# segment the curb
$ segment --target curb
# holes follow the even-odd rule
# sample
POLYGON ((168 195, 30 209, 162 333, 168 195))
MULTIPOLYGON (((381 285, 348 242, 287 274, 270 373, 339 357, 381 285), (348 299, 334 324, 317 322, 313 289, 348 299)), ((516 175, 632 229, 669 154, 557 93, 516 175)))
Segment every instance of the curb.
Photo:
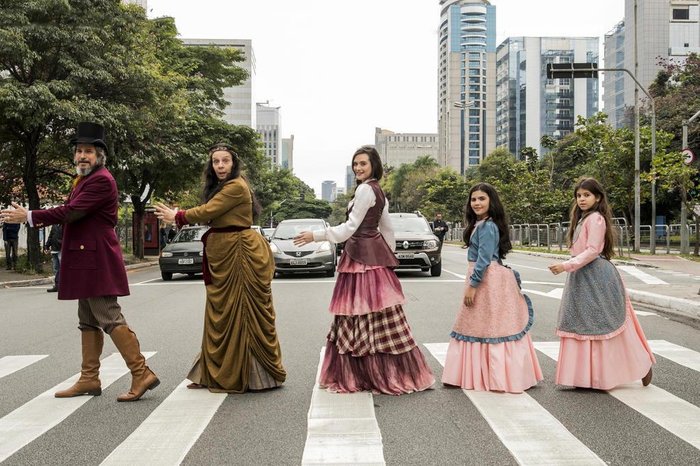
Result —
MULTIPOLYGON (((566 255, 533 251, 514 249, 510 252, 514 252, 529 255, 544 257, 562 260, 567 260, 570 256, 566 255)), ((659 268, 658 266, 638 261, 633 261, 621 259, 612 259, 611 262, 615 264, 628 265, 640 267, 659 268)))
MULTIPOLYGON (((11 288, 35 286, 42 285, 53 284, 54 280, 53 275, 48 277, 38 278, 23 280, 19 280, 0 282, 0 288, 11 288)), ((158 265, 158 261, 149 261, 133 264, 125 265, 125 270, 130 271, 158 265)))
POLYGON ((700 303, 690 300, 682 298, 671 297, 627 288, 628 294, 631 300, 637 303, 651 306, 670 315, 681 318, 688 319, 696 322, 700 322, 700 303))

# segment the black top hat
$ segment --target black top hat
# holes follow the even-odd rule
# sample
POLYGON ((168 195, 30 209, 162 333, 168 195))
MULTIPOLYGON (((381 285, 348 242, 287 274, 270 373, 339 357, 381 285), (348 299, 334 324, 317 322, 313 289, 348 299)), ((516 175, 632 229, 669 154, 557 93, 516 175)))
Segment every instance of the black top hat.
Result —
POLYGON ((88 122, 80 122, 77 127, 75 136, 70 141, 70 145, 85 144, 92 144, 101 147, 106 150, 108 149, 104 141, 105 137, 105 128, 100 124, 88 122))

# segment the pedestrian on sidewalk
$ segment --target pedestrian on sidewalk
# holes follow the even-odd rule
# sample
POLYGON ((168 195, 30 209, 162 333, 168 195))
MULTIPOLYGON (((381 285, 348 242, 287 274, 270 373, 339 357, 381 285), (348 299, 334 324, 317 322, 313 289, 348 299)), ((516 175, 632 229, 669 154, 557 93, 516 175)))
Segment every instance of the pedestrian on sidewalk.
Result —
POLYGON ((6 261, 6 270, 15 270, 17 266, 18 256, 18 248, 20 225, 5 222, 2 227, 4 245, 6 261))
POLYGON ((50 252, 52 260, 52 266, 54 274, 54 284, 52 288, 47 289, 47 292, 57 292, 58 288, 60 271, 60 263, 62 242, 63 230, 63 226, 60 224, 54 224, 51 228, 43 249, 50 252))
POLYGON ((399 264, 394 255, 395 244, 394 233, 390 222, 386 197, 378 183, 383 174, 381 159, 373 146, 363 146, 354 153, 351 164, 356 177, 356 190, 348 210, 348 220, 343 224, 312 232, 303 231, 293 239, 297 246, 316 241, 346 242, 338 266, 338 275, 329 309, 334 318, 327 340, 319 385, 334 392, 348 393, 364 390, 394 395, 426 390, 434 384, 434 377, 421 351, 416 344, 402 308, 405 300, 400 283, 393 269, 399 264))
POLYGON ((117 397, 117 401, 135 401, 161 382, 145 363, 136 334, 129 328, 116 297, 130 294, 120 245, 114 229, 117 223, 119 197, 115 180, 106 167, 107 150, 104 127, 95 123, 78 123, 76 134, 70 142, 77 174, 65 205, 49 209, 29 211, 13 202, 14 210, 2 210, 0 215, 4 221, 14 223, 28 222, 30 226, 37 228, 55 224, 64 224, 58 300, 78 300, 78 314, 82 348, 82 365, 80 379, 70 388, 54 393, 59 398, 101 394, 101 383, 99 377, 100 357, 103 347, 103 331, 109 334, 132 374, 131 389, 117 397))
POLYGON ((468 247, 468 269, 464 297, 451 334, 442 379, 442 384, 480 391, 493 391, 520 393, 537 384, 543 377, 534 347, 528 332, 534 321, 533 307, 529 298, 521 292, 519 277, 515 271, 503 265, 502 260, 512 248, 506 214, 495 188, 487 183, 479 183, 471 188, 466 205, 464 240, 468 247))
POLYGON ((639 323, 619 273, 610 260, 614 252, 614 231, 612 227, 612 213, 603 187, 594 178, 583 178, 575 185, 568 238, 572 258, 564 262, 548 266, 553 274, 568 272, 559 312, 559 320, 556 333, 560 338, 560 349, 556 373, 556 384, 560 385, 607 390, 640 379, 645 387, 651 382, 654 357, 639 323))
POLYGON ((233 147, 223 143, 211 146, 204 174, 203 205, 184 211, 176 211, 162 204, 156 205, 156 216, 167 222, 176 222, 179 228, 189 223, 209 224, 210 228, 201 239, 204 244, 203 269, 206 292, 204 327, 201 350, 187 377, 192 382, 187 388, 207 388, 213 392, 239 393, 280 387, 286 378, 286 372, 282 365, 281 352, 275 325, 276 316, 273 304, 271 284, 275 266, 269 243, 251 227, 261 208, 246 181, 241 175, 241 163, 233 147))

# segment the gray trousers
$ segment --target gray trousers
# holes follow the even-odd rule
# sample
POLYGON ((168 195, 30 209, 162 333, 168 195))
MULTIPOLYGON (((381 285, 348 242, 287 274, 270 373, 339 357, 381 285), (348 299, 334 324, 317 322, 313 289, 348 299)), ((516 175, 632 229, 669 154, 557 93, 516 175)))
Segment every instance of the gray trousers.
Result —
POLYGON ((121 308, 117 301, 117 296, 105 296, 101 297, 86 298, 78 300, 78 306, 79 328, 82 330, 91 330, 102 329, 105 333, 110 334, 115 327, 128 324, 121 312, 121 308))

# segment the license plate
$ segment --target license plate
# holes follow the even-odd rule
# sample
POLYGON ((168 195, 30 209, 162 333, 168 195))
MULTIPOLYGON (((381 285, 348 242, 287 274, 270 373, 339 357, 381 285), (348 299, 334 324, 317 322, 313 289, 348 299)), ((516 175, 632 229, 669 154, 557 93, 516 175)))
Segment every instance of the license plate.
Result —
POLYGON ((414 254, 412 253, 397 253, 397 258, 400 259, 414 259, 414 254))
POLYGON ((181 265, 190 265, 194 263, 194 259, 192 258, 182 258, 178 259, 178 264, 181 265))
POLYGON ((307 259, 290 259, 290 265, 295 266, 302 266, 307 265, 307 259))

